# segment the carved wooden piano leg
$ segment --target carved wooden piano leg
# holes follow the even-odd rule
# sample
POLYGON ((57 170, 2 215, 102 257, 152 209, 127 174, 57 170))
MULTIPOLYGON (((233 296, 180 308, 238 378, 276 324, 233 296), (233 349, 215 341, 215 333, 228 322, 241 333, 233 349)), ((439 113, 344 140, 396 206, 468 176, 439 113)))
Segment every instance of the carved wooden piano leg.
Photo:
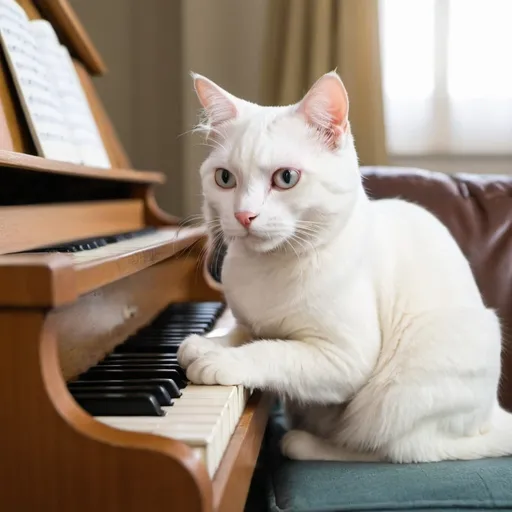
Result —
POLYGON ((189 512, 210 511, 212 502, 212 485, 204 468, 188 446, 182 443, 161 437, 113 429, 96 421, 77 406, 69 394, 59 368, 57 342, 51 320, 42 309, 0 309, 0 340, 2 347, 2 361, 0 375, 1 464, 0 469, 0 482, 10 482, 10 486, 2 486, 1 508, 6 511, 23 510, 74 511, 162 512, 164 504, 168 506, 167 510, 181 510, 189 512))

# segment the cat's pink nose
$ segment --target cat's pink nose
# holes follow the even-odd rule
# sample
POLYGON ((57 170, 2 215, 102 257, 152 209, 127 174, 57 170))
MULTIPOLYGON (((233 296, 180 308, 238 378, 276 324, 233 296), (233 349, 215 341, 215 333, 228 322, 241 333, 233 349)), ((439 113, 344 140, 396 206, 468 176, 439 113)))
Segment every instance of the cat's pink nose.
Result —
POLYGON ((242 211, 240 212, 236 212, 234 215, 237 220, 240 224, 246 228, 249 227, 252 222, 258 215, 255 213, 247 211, 242 211))

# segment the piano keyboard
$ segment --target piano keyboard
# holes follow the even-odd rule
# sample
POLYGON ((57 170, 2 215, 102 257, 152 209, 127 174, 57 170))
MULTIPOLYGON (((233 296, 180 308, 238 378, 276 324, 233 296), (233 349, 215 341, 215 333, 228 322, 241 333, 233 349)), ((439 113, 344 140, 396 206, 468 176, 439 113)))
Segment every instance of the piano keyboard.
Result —
POLYGON ((140 330, 96 365, 68 384, 68 389, 79 405, 101 422, 114 428, 154 434, 179 440, 189 445, 203 461, 211 477, 213 477, 242 414, 250 393, 241 386, 199 386, 190 384, 176 358, 176 352, 184 337, 193 333, 211 336, 223 335, 234 322, 231 314, 222 303, 172 303, 152 322, 140 330))
POLYGON ((164 227, 160 228, 148 227, 141 230, 78 240, 53 246, 35 249, 28 252, 56 252, 69 254, 72 258, 74 264, 78 267, 91 264, 97 264, 104 260, 112 259, 118 256, 124 256, 134 253, 147 251, 160 246, 176 242, 198 231, 194 228, 180 227, 164 227))
POLYGON ((108 245, 118 243, 156 232, 158 228, 152 227, 147 227, 142 229, 133 231, 101 236, 92 237, 76 240, 70 242, 58 244, 32 250, 27 252, 51 252, 74 253, 92 250, 107 246, 108 245))

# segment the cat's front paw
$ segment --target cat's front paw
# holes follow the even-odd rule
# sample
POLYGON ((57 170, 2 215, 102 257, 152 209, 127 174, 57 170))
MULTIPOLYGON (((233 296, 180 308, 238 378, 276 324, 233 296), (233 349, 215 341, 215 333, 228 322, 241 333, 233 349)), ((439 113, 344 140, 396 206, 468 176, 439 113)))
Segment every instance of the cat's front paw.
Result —
POLYGON ((236 358, 233 354, 232 350, 228 349, 220 351, 211 351, 199 357, 188 367, 187 374, 187 378, 192 382, 196 384, 213 385, 237 385, 244 384, 249 370, 244 363, 236 358))
POLYGON ((207 353, 216 350, 220 348, 215 342, 205 337, 194 334, 189 336, 181 343, 177 353, 178 362, 182 368, 186 369, 197 359, 207 353))

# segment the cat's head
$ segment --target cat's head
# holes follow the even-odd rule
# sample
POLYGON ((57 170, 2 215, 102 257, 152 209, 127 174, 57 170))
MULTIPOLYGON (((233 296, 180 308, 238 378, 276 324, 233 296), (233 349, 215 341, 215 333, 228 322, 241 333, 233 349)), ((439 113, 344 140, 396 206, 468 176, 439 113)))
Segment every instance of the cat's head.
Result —
POLYGON ((204 109, 204 122, 199 125, 212 149, 200 169, 204 199, 203 211, 211 233, 223 236, 228 243, 236 239, 252 252, 267 252, 278 250, 307 250, 330 239, 333 229, 339 229, 349 216, 361 187, 358 163, 348 119, 348 97, 344 86, 337 73, 331 72, 322 76, 311 88, 301 101, 294 105, 277 107, 260 106, 235 97, 205 77, 193 73, 195 90, 204 109))

